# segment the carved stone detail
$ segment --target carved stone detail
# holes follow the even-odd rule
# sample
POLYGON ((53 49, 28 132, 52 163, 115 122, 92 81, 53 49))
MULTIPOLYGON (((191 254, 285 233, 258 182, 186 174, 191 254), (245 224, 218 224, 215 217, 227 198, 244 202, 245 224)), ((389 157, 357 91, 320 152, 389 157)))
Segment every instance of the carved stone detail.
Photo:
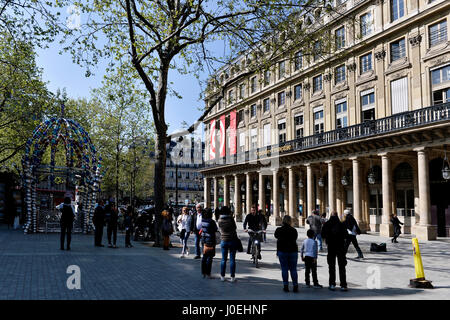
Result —
POLYGON ((381 60, 385 58, 386 54, 386 52, 383 48, 382 50, 375 53, 375 57, 377 60, 381 60))
POLYGON ((410 44, 414 47, 415 46, 419 45, 422 40, 422 36, 420 34, 418 35, 417 35, 409 39, 410 44))
POLYGON ((347 66, 348 70, 352 72, 356 71, 357 66, 356 63, 352 63, 347 66))

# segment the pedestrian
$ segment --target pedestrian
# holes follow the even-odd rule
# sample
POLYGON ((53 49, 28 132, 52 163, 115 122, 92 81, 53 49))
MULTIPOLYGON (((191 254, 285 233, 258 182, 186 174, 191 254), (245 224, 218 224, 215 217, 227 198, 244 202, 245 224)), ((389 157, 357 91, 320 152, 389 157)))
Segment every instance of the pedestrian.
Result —
POLYGON ((212 218, 212 209, 206 209, 203 213, 202 219, 201 234, 203 246, 203 254, 201 268, 202 274, 204 278, 207 277, 212 280, 211 273, 213 258, 215 256, 216 236, 216 231, 218 230, 216 222, 212 218))
POLYGON ((214 209, 214 215, 215 221, 218 221, 220 217, 221 211, 221 207, 218 207, 214 209))
POLYGON ((221 250, 222 254, 221 267, 221 281, 225 281, 226 264, 228 256, 228 251, 230 256, 230 270, 231 282, 235 282, 235 276, 236 264, 235 260, 237 248, 237 228, 236 224, 229 207, 225 206, 221 209, 221 214, 219 218, 218 223, 221 235, 221 250))
MULTIPOLYGON (((267 228, 267 223, 265 217, 261 214, 257 212, 256 207, 255 205, 252 205, 251 209, 250 214, 247 214, 244 220, 243 226, 244 232, 248 232, 249 229, 254 231, 255 232, 262 230, 265 232, 267 228), (247 230, 247 226, 248 224, 248 228, 247 230)), ((253 237, 249 237, 247 250, 247 254, 251 254, 252 238, 253 237)), ((259 242, 258 243, 258 251, 259 253, 257 258, 262 259, 260 252, 261 252, 261 246, 259 242)))
POLYGON ((393 243, 398 243, 397 239, 400 235, 402 233, 401 230, 401 225, 403 225, 403 223, 398 219, 397 214, 392 214, 390 215, 391 219, 390 220, 393 225, 394 232, 393 237, 391 241, 393 243))
POLYGON ((357 223, 357 222, 350 212, 350 210, 346 209, 348 210, 344 210, 344 224, 347 230, 348 234, 345 245, 345 249, 346 253, 348 252, 348 248, 351 242, 353 244, 358 254, 358 256, 354 259, 363 259, 364 257, 357 240, 357 235, 361 234, 361 232, 357 223))
POLYGON ((106 206, 105 210, 105 214, 107 223, 107 229, 108 247, 111 248, 117 248, 116 241, 117 243, 117 238, 118 218, 118 214, 114 202, 110 201, 106 206))
MULTIPOLYGON (((267 220, 265 215, 262 210, 258 210, 258 215, 262 217, 261 218, 262 225, 266 226, 265 227, 264 229, 267 229, 267 220), (262 220, 263 219, 265 220, 262 220)), ((266 242, 266 232, 264 232, 263 235, 263 241, 266 242)))
POLYGON ((304 241, 301 248, 301 258, 305 265, 305 282, 307 287, 311 287, 310 284, 310 273, 312 273, 314 288, 322 288, 318 281, 317 272, 318 247, 317 243, 314 239, 315 234, 313 230, 309 229, 307 232, 307 237, 304 241))
POLYGON ((182 210, 182 214, 178 216, 177 222, 179 226, 180 234, 180 238, 182 246, 182 249, 180 258, 184 258, 185 254, 187 256, 189 255, 189 251, 188 244, 187 244, 192 228, 192 217, 189 212, 188 207, 183 207, 182 210))
POLYGON ((163 245, 163 250, 169 250, 170 242, 170 236, 173 232, 173 225, 171 220, 171 216, 168 210, 163 210, 162 215, 162 225, 163 245))
POLYGON ((201 243, 201 237, 200 232, 202 225, 202 221, 203 209, 201 204, 197 204, 196 207, 196 211, 193 216, 193 222, 192 233, 194 234, 195 250, 196 255, 195 255, 194 259, 200 259, 201 257, 201 247, 200 249, 201 243))
POLYGON ((283 289, 285 292, 289 292, 289 277, 288 275, 290 271, 291 278, 293 285, 293 292, 298 292, 298 276, 297 271, 298 251, 298 247, 296 241, 298 237, 298 234, 296 229, 292 227, 292 221, 291 216, 285 215, 282 220, 282 226, 277 228, 274 235, 277 240, 277 255, 279 259, 282 273, 283 289))
POLYGON ((327 214, 326 213, 322 213, 321 218, 322 225, 323 227, 324 223, 328 221, 327 216, 327 214))
POLYGON ((104 201, 100 199, 97 206, 96 206, 93 217, 93 221, 95 229, 94 241, 94 245, 97 247, 105 247, 102 243, 103 232, 105 221, 105 214, 104 201))
POLYGON ((133 210, 131 206, 128 206, 124 218, 125 237, 125 246, 126 248, 130 248, 134 246, 131 243, 131 235, 133 228, 133 210))
POLYGON ((317 240, 319 245, 319 250, 321 251, 323 250, 322 239, 321 230, 322 232, 322 220, 317 210, 313 210, 312 214, 306 219, 306 223, 310 225, 310 229, 314 231, 315 235, 314 236, 314 240, 317 240))
POLYGON ((71 250, 70 246, 71 244, 71 234, 73 226, 73 223, 75 215, 75 211, 73 206, 71 203, 71 197, 65 197, 64 202, 57 206, 56 208, 61 211, 61 217, 60 222, 61 228, 60 245, 60 249, 64 251, 64 243, 67 234, 67 245, 66 249, 71 250))
POLYGON ((347 291, 346 272, 345 268, 347 264, 346 256, 345 243, 348 234, 344 225, 339 218, 337 212, 333 212, 328 221, 324 225, 322 229, 322 236, 325 240, 328 248, 327 259, 329 270, 329 289, 334 291, 336 287, 336 260, 337 258, 339 269, 339 275, 341 291, 347 291))

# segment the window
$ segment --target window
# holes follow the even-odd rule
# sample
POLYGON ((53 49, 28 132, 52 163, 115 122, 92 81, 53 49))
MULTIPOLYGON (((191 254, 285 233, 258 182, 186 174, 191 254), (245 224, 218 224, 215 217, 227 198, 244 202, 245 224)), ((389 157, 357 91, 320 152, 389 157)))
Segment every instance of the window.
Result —
POLYGON ((279 61, 278 68, 278 79, 280 79, 284 77, 285 75, 285 61, 281 61, 280 63, 279 61))
POLYGON ((391 62, 393 62, 406 56, 405 41, 405 39, 401 39, 399 40, 394 42, 390 44, 391 62))
POLYGON ((271 127, 270 122, 269 124, 265 124, 263 128, 264 131, 263 132, 264 146, 269 146, 271 142, 271 127))
POLYGON ((250 81, 251 81, 251 93, 254 93, 256 90, 256 76, 254 77, 252 77, 250 81))
POLYGON ((345 70, 345 65, 340 65, 342 66, 338 66, 335 70, 335 82, 336 84, 345 81, 346 77, 345 70))
POLYGON ((250 109, 250 113, 251 117, 252 118, 256 117, 256 104, 252 104, 254 105, 251 105, 250 109))
POLYGON ((264 113, 269 111, 270 109, 270 102, 269 98, 267 98, 263 100, 263 111, 264 113))
POLYGON ((344 47, 345 47, 345 27, 341 27, 335 31, 335 41, 336 49, 340 49, 344 47))
POLYGON ((361 37, 363 37, 371 34, 372 32, 372 15, 369 11, 368 13, 361 15, 360 19, 361 37))
POLYGON ((265 70, 264 73, 264 86, 266 86, 270 84, 270 70, 265 70))
POLYGON ((294 100, 300 100, 302 97, 302 85, 300 84, 295 86, 294 87, 294 100))
POLYGON ((284 105, 285 103, 285 92, 283 91, 279 93, 278 94, 278 105, 279 107, 284 105))
POLYGON ((283 119, 278 121, 278 129, 279 143, 282 143, 286 141, 286 119, 283 119))
POLYGON ((257 149, 258 147, 258 143, 257 128, 253 128, 250 130, 251 144, 251 149, 257 149))
POLYGON ((372 53, 370 53, 360 57, 360 64, 361 74, 369 71, 372 70, 372 53))
POLYGON ((174 172, 172 171, 170 171, 170 178, 174 178, 174 172))
POLYGON ((302 52, 300 51, 295 54, 294 67, 296 71, 301 69, 302 67, 302 52))
POLYGON ((314 61, 318 60, 319 56, 320 58, 321 49, 321 45, 320 41, 316 41, 314 44, 313 57, 314 61))
POLYGON ((390 0, 391 8, 391 22, 392 22, 404 16, 404 0, 390 0))
POLYGON ((373 120, 375 120, 375 104, 374 91, 375 90, 371 89, 366 91, 361 92, 362 120, 362 122, 373 120))
POLYGON ((238 113, 238 123, 240 123, 244 121, 244 110, 240 110, 238 113))
POLYGON ((345 100, 341 101, 336 101, 335 105, 336 111, 336 127, 337 129, 345 127, 349 126, 348 125, 347 106, 347 102, 348 101, 345 100))
POLYGON ((234 90, 230 90, 228 94, 228 104, 232 104, 234 101, 234 90))
POLYGON ((294 117, 295 135, 297 139, 303 137, 303 114, 296 114, 294 117))
POLYGON ((450 65, 448 65, 431 71, 432 89, 433 93, 432 94, 432 100, 433 104, 438 104, 448 102, 450 102, 450 65))
POLYGON ((185 179, 189 179, 189 172, 186 172, 185 177, 185 179))
POLYGON ((321 91, 322 89, 322 75, 320 75, 313 78, 313 92, 321 91))
POLYGON ((243 99, 245 95, 245 84, 240 84, 239 87, 239 99, 243 99))
POLYGON ((391 100, 392 114, 408 111, 409 107, 408 98, 408 84, 407 77, 404 77, 391 82, 391 100))
POLYGON ((437 85, 445 82, 450 81, 450 65, 448 65, 432 71, 431 70, 432 85, 437 85))
POLYGON ((243 132, 241 132, 239 136, 239 152, 241 152, 241 153, 245 151, 245 133, 243 132))
POLYGON ((323 107, 317 107, 319 108, 314 108, 314 134, 324 133, 324 116, 323 107))
POLYGON ((429 27, 429 39, 430 47, 434 46, 436 45, 447 41, 447 22, 448 21, 444 20, 429 27))
POLYGON ((448 102, 450 102, 450 88, 447 88, 445 89, 433 91, 433 104, 438 104, 448 102))

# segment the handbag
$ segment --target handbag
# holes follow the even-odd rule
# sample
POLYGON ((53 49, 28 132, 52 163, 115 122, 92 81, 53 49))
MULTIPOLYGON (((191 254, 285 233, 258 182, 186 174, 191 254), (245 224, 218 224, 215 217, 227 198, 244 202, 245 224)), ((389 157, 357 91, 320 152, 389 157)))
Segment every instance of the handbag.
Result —
POLYGON ((203 251, 203 255, 206 256, 210 256, 214 257, 215 255, 215 246, 210 246, 206 244, 204 244, 203 251))
POLYGON ((243 248, 242 242, 240 238, 236 236, 236 240, 235 238, 236 244, 236 248, 238 252, 242 252, 244 251, 243 248))
POLYGON ((180 238, 183 239, 184 239, 186 233, 186 229, 182 229, 179 235, 180 238))

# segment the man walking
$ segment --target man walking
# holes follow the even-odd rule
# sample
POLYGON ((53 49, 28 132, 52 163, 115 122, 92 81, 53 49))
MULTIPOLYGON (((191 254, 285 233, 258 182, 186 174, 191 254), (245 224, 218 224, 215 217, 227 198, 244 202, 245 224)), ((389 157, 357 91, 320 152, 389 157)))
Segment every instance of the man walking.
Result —
POLYGON ((201 257, 201 253, 200 242, 201 238, 200 231, 202 228, 202 219, 203 209, 201 204, 197 204, 196 207, 196 211, 193 216, 191 228, 192 231, 191 231, 194 235, 196 255, 195 255, 194 259, 200 259, 201 257))
POLYGON ((102 243, 103 231, 105 220, 105 213, 104 204, 103 200, 99 200, 99 202, 94 212, 93 221, 95 228, 95 234, 94 238, 95 246, 98 247, 105 247, 102 243))
POLYGON ((347 230, 348 234, 345 245, 345 249, 346 253, 351 242, 353 244, 358 254, 359 255, 355 258, 358 259, 363 259, 364 257, 357 240, 357 235, 361 234, 361 232, 356 220, 352 215, 349 210, 344 210, 344 215, 345 217, 344 224, 347 230))
POLYGON ((329 268, 329 289, 334 291, 336 286, 336 258, 337 258, 339 269, 339 274, 341 291, 347 291, 346 273, 346 269, 345 269, 347 262, 346 258, 345 243, 347 236, 347 232, 345 226, 339 219, 337 212, 333 212, 330 217, 330 218, 324 225, 322 229, 322 236, 325 240, 328 248, 327 260, 329 268))
POLYGON ((322 234, 321 236, 322 230, 322 220, 317 210, 314 210, 311 215, 307 218, 306 223, 310 225, 310 229, 315 232, 314 233, 314 240, 318 241, 319 250, 321 251, 323 250, 322 239, 322 234))

